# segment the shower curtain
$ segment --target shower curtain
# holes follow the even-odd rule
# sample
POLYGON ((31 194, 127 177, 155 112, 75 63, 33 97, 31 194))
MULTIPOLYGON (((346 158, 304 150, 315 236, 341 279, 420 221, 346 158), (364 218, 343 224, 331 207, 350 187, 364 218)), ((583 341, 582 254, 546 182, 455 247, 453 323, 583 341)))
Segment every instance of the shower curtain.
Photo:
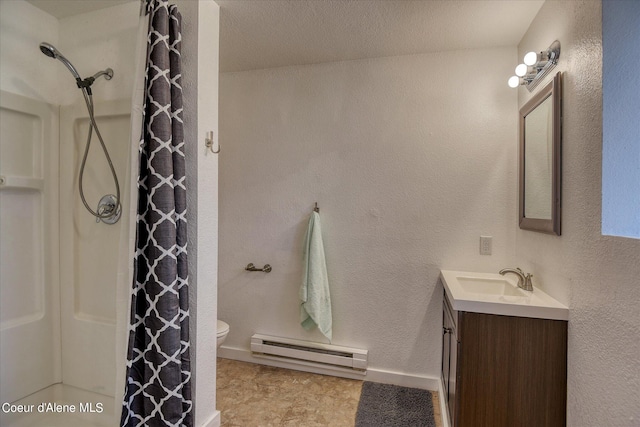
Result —
POLYGON ((182 113, 182 98, 180 56, 181 35, 180 31, 181 17, 174 5, 169 6, 167 0, 146 0, 146 10, 150 15, 147 42, 147 56, 142 134, 139 146, 139 166, 135 250, 125 390, 120 426, 192 426, 192 415, 188 291, 185 164, 182 113))

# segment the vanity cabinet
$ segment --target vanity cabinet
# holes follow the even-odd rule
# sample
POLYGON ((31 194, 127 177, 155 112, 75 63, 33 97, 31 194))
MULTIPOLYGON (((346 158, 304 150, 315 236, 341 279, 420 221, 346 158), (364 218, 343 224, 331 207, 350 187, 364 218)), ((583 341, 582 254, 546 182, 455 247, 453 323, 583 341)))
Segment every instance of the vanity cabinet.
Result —
POLYGON ((443 309, 443 341, 442 378, 451 427, 528 427, 553 427, 566 425, 567 332, 567 321, 480 313, 463 311, 455 311, 445 291, 443 309))

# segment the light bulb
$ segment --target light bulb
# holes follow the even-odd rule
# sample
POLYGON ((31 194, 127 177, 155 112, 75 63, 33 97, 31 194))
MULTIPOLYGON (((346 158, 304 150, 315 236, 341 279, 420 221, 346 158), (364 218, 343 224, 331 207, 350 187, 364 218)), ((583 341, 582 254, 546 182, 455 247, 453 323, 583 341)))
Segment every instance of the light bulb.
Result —
POLYGON ((523 64, 519 64, 515 69, 515 73, 517 77, 518 76, 522 77, 526 75, 528 70, 528 69, 527 65, 523 64))
POLYGON ((524 64, 531 66, 535 64, 538 60, 538 55, 537 53, 532 51, 533 52, 528 52, 524 57, 524 64))
POLYGON ((517 76, 513 76, 508 79, 508 84, 511 88, 515 88, 519 86, 520 84, 520 78, 517 76))

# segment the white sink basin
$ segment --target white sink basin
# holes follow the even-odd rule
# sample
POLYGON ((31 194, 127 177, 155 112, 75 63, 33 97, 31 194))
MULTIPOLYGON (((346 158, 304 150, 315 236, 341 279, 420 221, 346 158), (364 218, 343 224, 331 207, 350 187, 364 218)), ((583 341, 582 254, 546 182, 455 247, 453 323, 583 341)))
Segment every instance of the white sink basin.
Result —
POLYGON ((508 296, 523 297, 527 296, 524 292, 515 285, 503 278, 498 279, 488 278, 478 278, 474 277, 458 276, 457 279, 460 285, 465 292, 479 294, 501 296, 508 296))
POLYGON ((569 312, 567 307, 537 288, 532 292, 526 291, 517 287, 517 278, 512 275, 502 276, 496 273, 478 273, 442 270, 440 276, 445 291, 452 305, 453 310, 512 316, 562 320, 568 320, 569 312))

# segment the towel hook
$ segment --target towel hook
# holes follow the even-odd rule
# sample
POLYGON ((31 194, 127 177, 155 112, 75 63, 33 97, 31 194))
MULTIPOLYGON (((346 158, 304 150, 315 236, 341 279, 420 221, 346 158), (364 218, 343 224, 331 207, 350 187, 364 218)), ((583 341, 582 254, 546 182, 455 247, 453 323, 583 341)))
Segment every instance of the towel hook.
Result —
POLYGON ((318 204, 316 201, 315 204, 314 211, 318 213, 319 213, 320 209, 318 206, 318 204))
POLYGON ((216 152, 213 148, 214 141, 213 138, 213 131, 207 131, 205 141, 205 145, 212 153, 217 154, 220 152, 220 146, 218 143, 218 148, 216 152))

